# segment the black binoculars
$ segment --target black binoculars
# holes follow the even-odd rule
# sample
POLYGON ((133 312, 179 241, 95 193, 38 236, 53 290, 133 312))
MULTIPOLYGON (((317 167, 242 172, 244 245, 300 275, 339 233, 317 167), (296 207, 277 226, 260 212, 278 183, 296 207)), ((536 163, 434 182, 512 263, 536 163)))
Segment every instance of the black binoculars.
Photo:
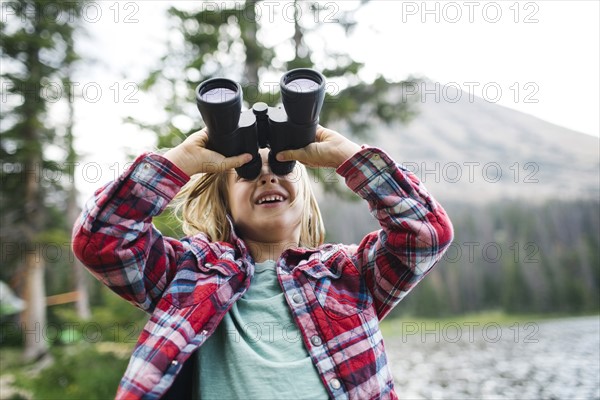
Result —
POLYGON ((262 162, 258 149, 270 147, 268 160, 271 170, 278 175, 285 175, 292 172, 296 161, 280 162, 274 158, 277 153, 284 150, 298 149, 314 142, 319 119, 319 114, 325 97, 325 77, 315 70, 302 68, 288 71, 282 77, 280 81, 281 98, 283 107, 270 107, 262 102, 255 103, 250 110, 241 112, 243 95, 240 84, 229 79, 215 78, 204 81, 196 88, 196 103, 207 128, 208 138, 207 147, 227 157, 248 153, 253 155, 253 160, 235 169, 239 176, 245 179, 253 180, 259 175, 262 167, 262 162))

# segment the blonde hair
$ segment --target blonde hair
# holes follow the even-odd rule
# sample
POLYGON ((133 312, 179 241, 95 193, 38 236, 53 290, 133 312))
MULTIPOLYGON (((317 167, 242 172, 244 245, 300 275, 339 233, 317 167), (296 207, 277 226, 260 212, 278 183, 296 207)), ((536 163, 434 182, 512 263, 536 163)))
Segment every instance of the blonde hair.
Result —
MULTIPOLYGON (((235 173, 232 169, 224 172, 199 174, 193 177, 181 190, 175 198, 175 214, 182 224, 183 231, 186 235, 191 236, 201 233, 207 234, 210 240, 215 241, 231 242, 231 226, 228 220, 230 209, 228 198, 228 174, 235 173)), ((306 168, 300 163, 296 161, 292 179, 299 179, 299 192, 294 201, 303 201, 303 210, 300 225, 300 237, 298 247, 315 248, 324 243, 325 230, 320 210, 312 189, 306 168)))

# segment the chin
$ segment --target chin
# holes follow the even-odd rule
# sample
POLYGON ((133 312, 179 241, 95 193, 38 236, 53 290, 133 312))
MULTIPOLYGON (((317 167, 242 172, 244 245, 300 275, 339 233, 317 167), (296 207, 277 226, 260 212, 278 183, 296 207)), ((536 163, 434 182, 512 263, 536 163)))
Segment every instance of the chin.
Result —
POLYGON ((294 235, 290 235, 290 229, 294 230, 294 226, 299 230, 300 221, 295 222, 287 219, 272 217, 262 217, 256 221, 245 226, 239 226, 240 231, 245 239, 246 238, 257 241, 270 242, 280 242, 288 240, 289 237, 294 237, 294 235))

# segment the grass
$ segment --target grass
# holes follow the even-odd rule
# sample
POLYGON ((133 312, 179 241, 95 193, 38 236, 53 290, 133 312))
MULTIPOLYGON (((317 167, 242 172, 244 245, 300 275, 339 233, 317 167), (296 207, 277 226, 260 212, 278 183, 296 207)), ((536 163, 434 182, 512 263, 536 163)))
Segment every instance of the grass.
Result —
POLYGON ((462 328, 475 329, 481 328, 492 325, 504 327, 517 326, 514 324, 524 325, 528 323, 535 323, 551 319, 575 317, 571 314, 510 314, 500 311, 486 311, 484 312, 472 313, 455 316, 436 318, 410 317, 404 317, 388 318, 381 322, 380 326, 383 336, 390 338, 400 336, 404 336, 420 332, 421 330, 429 332, 442 329, 456 324, 462 328))
MULTIPOLYGON (((34 363, 23 363, 22 345, 24 341, 22 334, 15 329, 0 329, 4 333, 0 350, 0 379, 2 379, 3 391, 0 395, 1 399, 13 400, 34 399, 81 400, 110 399, 114 398, 118 384, 125 370, 134 345, 147 317, 144 313, 118 299, 108 297, 107 302, 109 306, 94 308, 93 318, 87 322, 79 320, 71 307, 56 306, 50 310, 48 326, 54 327, 42 335, 50 347, 50 357, 34 363)), ((7 322, 5 328, 14 328, 14 322, 7 322)))
MULTIPOLYGON (((102 343, 95 343, 79 342, 66 346, 58 346, 51 349, 52 364, 42 370, 35 364, 19 365, 17 360, 21 357, 20 353, 15 353, 14 349, 2 348, 2 353, 9 349, 8 354, 2 354, 10 367, 6 368, 2 365, 2 376, 11 375, 12 386, 16 388, 22 388, 31 393, 33 399, 79 400, 83 399, 96 400, 114 398, 119 381, 125 370, 131 350, 129 344, 125 351, 118 350, 104 350, 102 343)), ((28 397, 16 395, 15 399, 28 397)), ((109 343, 114 347, 117 343, 109 343)))

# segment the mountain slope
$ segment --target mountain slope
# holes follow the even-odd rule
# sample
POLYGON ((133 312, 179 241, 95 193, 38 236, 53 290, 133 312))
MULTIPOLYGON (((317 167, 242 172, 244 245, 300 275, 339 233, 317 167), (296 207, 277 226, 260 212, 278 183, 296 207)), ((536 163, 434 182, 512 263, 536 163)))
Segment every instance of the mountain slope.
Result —
POLYGON ((530 201, 542 201, 548 199, 564 199, 599 198, 600 186, 600 164, 599 139, 558 126, 529 115, 491 103, 463 92, 460 100, 454 103, 444 100, 458 98, 458 92, 453 88, 448 88, 437 102, 433 95, 428 95, 425 102, 418 101, 419 115, 409 125, 381 126, 376 128, 377 134, 370 144, 383 148, 397 161, 403 163, 418 175, 431 191, 442 200, 481 202, 506 199, 526 199, 530 201))
MULTIPOLYGON (((460 101, 453 103, 429 96, 426 102, 417 101, 419 114, 409 125, 376 126, 368 144, 384 149, 397 161, 416 173, 431 192, 451 213, 470 205, 481 206, 491 202, 513 202, 541 203, 550 200, 600 200, 600 162, 599 139, 552 124, 532 116, 491 103, 477 97, 471 100, 464 92, 460 101)), ((350 243, 359 241, 363 234, 378 227, 363 202, 348 202, 329 194, 323 194, 319 187, 317 191, 330 240, 350 243)), ((445 97, 451 99, 458 96, 449 89, 445 97)), ((332 127, 344 133, 342 125, 332 127)))

